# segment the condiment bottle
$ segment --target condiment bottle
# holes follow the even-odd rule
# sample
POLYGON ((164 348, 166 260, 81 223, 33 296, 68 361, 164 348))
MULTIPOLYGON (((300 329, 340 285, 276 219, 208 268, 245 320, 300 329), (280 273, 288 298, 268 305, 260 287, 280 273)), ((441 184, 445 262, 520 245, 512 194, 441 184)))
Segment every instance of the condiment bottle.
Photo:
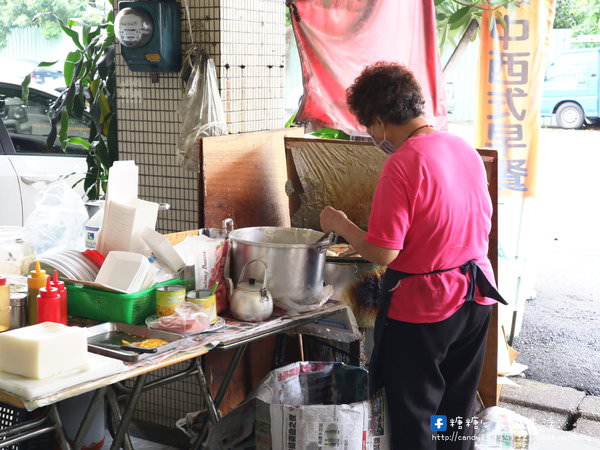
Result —
POLYGON ((38 310, 37 303, 37 297, 40 289, 46 286, 47 275, 45 271, 41 269, 39 261, 36 261, 35 270, 32 270, 27 278, 28 294, 27 302, 28 320, 28 325, 38 324, 38 319, 37 314, 38 310))
POLYGON ((8 330, 10 326, 10 287, 7 283, 7 279, 3 277, 0 277, 0 332, 8 330))
POLYGON ((27 326, 27 312, 26 308, 27 302, 27 293, 15 293, 10 296, 10 330, 27 326))
POLYGON ((47 322, 55 322, 60 323, 61 307, 61 296, 58 289, 52 286, 52 281, 48 277, 46 287, 40 289, 37 298, 38 315, 37 315, 38 323, 47 322))
POLYGON ((58 279, 58 271, 54 270, 53 274, 52 287, 57 288, 59 292, 60 296, 60 323, 67 325, 68 317, 67 289, 65 287, 65 283, 58 279))

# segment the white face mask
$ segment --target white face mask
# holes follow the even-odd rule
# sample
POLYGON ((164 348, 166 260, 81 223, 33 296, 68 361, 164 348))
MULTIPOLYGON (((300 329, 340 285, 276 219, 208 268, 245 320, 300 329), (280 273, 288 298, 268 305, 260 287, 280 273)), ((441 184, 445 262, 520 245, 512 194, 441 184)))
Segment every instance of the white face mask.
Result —
POLYGON ((375 144, 375 145, 385 153, 389 155, 394 153, 397 149, 395 145, 388 140, 386 139, 385 132, 385 127, 383 131, 384 135, 382 142, 377 143, 374 138, 373 140, 375 144))

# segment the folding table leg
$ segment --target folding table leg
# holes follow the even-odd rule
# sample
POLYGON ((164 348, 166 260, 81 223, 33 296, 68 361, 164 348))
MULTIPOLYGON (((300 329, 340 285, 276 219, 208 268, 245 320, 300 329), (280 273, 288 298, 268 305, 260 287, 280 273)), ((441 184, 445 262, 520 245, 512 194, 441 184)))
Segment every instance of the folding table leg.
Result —
POLYGON ((94 416, 101 405, 106 392, 106 388, 101 388, 95 391, 91 401, 85 413, 83 420, 80 425, 76 435, 75 440, 73 445, 76 450, 80 449, 82 445, 82 442, 90 427, 92 423, 94 416))
POLYGON ((58 439, 61 450, 71 450, 71 446, 68 441, 65 434, 60 416, 58 412, 56 404, 52 404, 50 407, 49 414, 50 417, 55 426, 55 429, 58 439))
POLYGON ((237 348, 236 352, 233 357, 225 374, 225 376, 220 386, 214 401, 216 408, 219 408, 220 404, 224 397, 232 378, 247 347, 247 344, 244 344, 237 348))
POLYGON ((200 356, 199 358, 195 358, 196 374, 200 389, 200 393, 204 402, 206 406, 209 417, 210 423, 216 423, 220 419, 220 415, 215 405, 210 392, 206 379, 205 375, 202 368, 200 356))
MULTIPOLYGON (((220 415, 218 412, 218 407, 223 399, 228 387, 248 344, 244 344, 238 347, 230 363, 217 393, 213 401, 205 379, 199 379, 205 400, 209 411, 209 415, 213 415, 210 421, 210 426, 220 420, 220 415), (214 408, 214 412, 211 413, 211 408, 214 408), (213 421, 213 416, 216 419, 213 421)), ((208 420, 198 432, 198 434, 192 443, 191 450, 196 450, 205 448, 205 441, 208 436, 209 428, 208 420)), ((199 366, 199 373, 202 373, 202 378, 204 378, 204 374, 199 366)))
MULTIPOLYGON (((115 435, 113 435, 113 442, 116 436, 116 431, 119 427, 119 425, 122 421, 120 408, 114 390, 109 386, 107 390, 107 397, 109 408, 111 412, 111 422, 113 431, 115 435)), ((133 450, 133 446, 129 434, 125 432, 123 443, 123 447, 127 450, 133 450)))

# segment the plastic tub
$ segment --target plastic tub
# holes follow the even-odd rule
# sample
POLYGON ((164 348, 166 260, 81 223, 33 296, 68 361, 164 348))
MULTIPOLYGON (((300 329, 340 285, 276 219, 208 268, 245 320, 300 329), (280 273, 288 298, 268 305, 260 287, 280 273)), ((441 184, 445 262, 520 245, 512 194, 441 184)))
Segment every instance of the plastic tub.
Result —
POLYGON ((144 325, 145 318, 156 313, 156 293, 155 288, 158 286, 174 284, 184 284, 179 278, 160 283, 149 289, 130 294, 123 294, 106 291, 78 284, 67 283, 68 297, 68 309, 69 315, 107 322, 119 322, 136 325, 144 325))

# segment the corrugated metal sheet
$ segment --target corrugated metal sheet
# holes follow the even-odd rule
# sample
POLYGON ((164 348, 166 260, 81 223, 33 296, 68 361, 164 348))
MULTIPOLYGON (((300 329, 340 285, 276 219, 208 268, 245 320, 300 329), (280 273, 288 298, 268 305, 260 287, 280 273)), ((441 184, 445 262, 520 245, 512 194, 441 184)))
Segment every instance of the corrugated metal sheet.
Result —
POLYGON ((62 36, 56 39, 48 40, 42 37, 39 29, 34 27, 29 28, 16 28, 12 29, 8 38, 8 45, 0 51, 0 60, 15 59, 28 59, 38 61, 46 61, 63 60, 67 53, 72 49, 73 45, 70 38, 62 36))

